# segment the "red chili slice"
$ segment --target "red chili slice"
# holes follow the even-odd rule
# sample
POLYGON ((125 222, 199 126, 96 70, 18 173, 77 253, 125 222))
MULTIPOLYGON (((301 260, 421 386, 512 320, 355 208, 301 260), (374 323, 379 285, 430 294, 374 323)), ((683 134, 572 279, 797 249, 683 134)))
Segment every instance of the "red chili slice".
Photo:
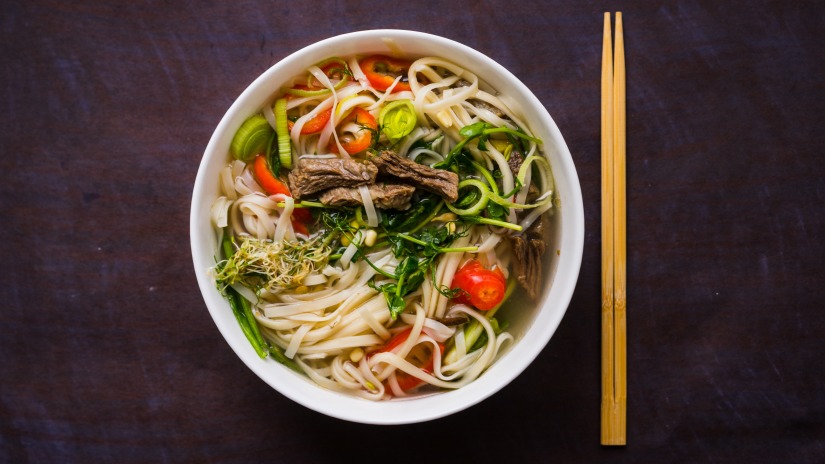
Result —
POLYGON ((359 61, 360 68, 370 83, 376 90, 383 91, 388 89, 399 75, 403 77, 393 89, 391 93, 410 90, 410 85, 406 78, 410 66, 412 62, 405 60, 393 58, 381 55, 372 55, 359 61))
MULTIPOLYGON (((339 124, 340 127, 348 123, 353 122, 360 127, 358 131, 354 133, 352 138, 347 134, 338 133, 341 145, 348 154, 355 154, 364 151, 372 146, 373 138, 377 130, 378 126, 376 118, 363 108, 355 107, 339 124)), ((337 146, 332 139, 327 148, 333 153, 338 153, 339 151, 337 146)))

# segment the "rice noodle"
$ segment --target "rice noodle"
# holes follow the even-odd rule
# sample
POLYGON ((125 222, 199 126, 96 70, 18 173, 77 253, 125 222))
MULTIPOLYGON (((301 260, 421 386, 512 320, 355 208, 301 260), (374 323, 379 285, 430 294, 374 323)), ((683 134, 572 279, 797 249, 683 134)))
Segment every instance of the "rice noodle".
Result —
POLYGON ((362 201, 368 220, 367 222, 370 227, 378 227, 378 215, 371 195, 368 186, 363 185, 358 188, 362 201))
POLYGON ((428 149, 424 148, 419 148, 410 152, 408 156, 410 160, 418 161, 419 155, 423 155, 428 156, 436 161, 433 163, 421 163, 423 164, 427 164, 431 165, 436 163, 435 162, 443 161, 446 158, 439 153, 433 150, 428 149))
MULTIPOLYGON (((446 253, 439 261, 436 273, 436 280, 439 282, 452 282, 455 273, 463 259, 463 253, 446 253)), ((433 308, 435 313, 431 316, 438 318, 443 318, 447 308, 448 298, 436 290, 435 295, 437 300, 433 308)), ((469 242, 469 236, 464 236, 455 241, 454 247, 459 248, 468 246, 469 242)))
POLYGON ((263 106, 262 112, 265 118, 270 125, 273 131, 277 131, 277 126, 272 104, 268 104, 263 106))
POLYGON ((357 251, 360 244, 361 232, 357 232, 352 241, 347 247, 340 259, 340 261, 344 267, 349 265, 351 260, 357 251))
POLYGON ((430 132, 432 132, 420 126, 416 126, 411 133, 404 137, 401 141, 397 146, 396 150, 399 156, 408 156, 409 151, 413 144, 420 140, 430 132))
POLYGON ((221 169, 220 174, 220 184, 221 190, 226 197, 231 200, 237 199, 237 193, 234 187, 234 182, 232 172, 232 165, 230 164, 221 169))
POLYGON ((210 209, 211 214, 210 214, 213 224, 218 228, 225 228, 228 224, 228 217, 229 209, 233 203, 232 200, 224 196, 219 196, 213 203, 210 209))
POLYGON ((311 286, 325 284, 328 280, 327 276, 320 274, 311 274, 303 280, 304 285, 311 286))
POLYGON ((254 178, 250 170, 245 168, 241 173, 234 178, 234 189, 238 196, 243 196, 256 193, 263 193, 263 190, 254 178))
POLYGON ((388 88, 381 94, 379 98, 370 109, 374 110, 379 108, 379 105, 382 105, 389 97, 392 93, 394 89, 400 81, 402 76, 398 76, 388 88))
MULTIPOLYGON (((510 242, 504 239, 512 230, 464 222, 458 237, 448 245, 452 248, 476 247, 473 251, 440 253, 416 290, 400 295, 403 312, 391 314, 382 286, 395 284, 400 259, 392 253, 380 214, 367 186, 357 187, 368 228, 359 214, 351 229, 337 231, 351 240, 345 247, 339 236, 325 237, 311 225, 309 235, 297 234, 293 222, 296 202, 290 195, 268 195, 257 182, 249 164, 233 159, 218 172, 219 196, 211 206, 210 217, 219 234, 226 230, 245 241, 249 236, 276 244, 327 239, 338 260, 322 261, 300 275, 301 281, 290 287, 249 288, 237 283, 231 285, 251 304, 264 340, 283 351, 313 382, 325 388, 372 400, 414 395, 416 389, 454 389, 469 384, 489 368, 513 336, 504 331, 497 334, 485 313, 456 302, 441 292, 449 288, 459 268, 469 259, 477 259, 487 268, 499 267, 506 277, 513 258, 510 242), (485 341, 480 349, 473 350, 476 341, 465 339, 467 318, 480 326, 485 341), (365 239, 367 232, 380 236, 378 246, 365 239), (453 350, 448 363, 441 353, 443 344, 453 350), (432 358, 432 368, 422 367, 421 356, 432 358)), ((400 156, 431 166, 444 160, 464 137, 458 131, 477 121, 533 135, 513 100, 496 93, 475 74, 440 58, 424 57, 414 60, 405 76, 396 76, 387 89, 375 89, 360 66, 356 56, 345 58, 353 80, 344 84, 315 65, 293 83, 313 82, 312 91, 287 100, 293 160, 351 158, 341 143, 365 128, 346 117, 357 107, 377 117, 390 101, 411 100, 417 120, 414 129, 391 146, 400 156), (310 135, 301 133, 309 122, 324 111, 331 111, 328 123, 310 135), (406 76, 410 89, 394 92, 406 76)), ((493 180, 478 176, 489 188, 517 205, 508 208, 505 219, 525 229, 553 208, 554 185, 550 165, 534 141, 523 141, 523 162, 518 173, 513 173, 501 144, 508 140, 496 133, 494 142, 480 149, 475 141, 463 145, 474 161, 496 175, 493 180), (533 200, 535 189, 543 193, 533 200)), ((271 101, 260 110, 271 126, 276 127, 271 101)), ((442 217, 418 227, 442 227, 452 219, 442 217)), ((387 136, 377 132, 379 148, 390 146, 387 136)))
POLYGON ((283 202, 285 205, 279 215, 274 234, 272 236, 272 241, 279 242, 285 238, 292 239, 295 237, 291 220, 291 215, 294 208, 294 201, 292 197, 282 194, 274 195, 269 197, 277 206, 277 202, 283 202))

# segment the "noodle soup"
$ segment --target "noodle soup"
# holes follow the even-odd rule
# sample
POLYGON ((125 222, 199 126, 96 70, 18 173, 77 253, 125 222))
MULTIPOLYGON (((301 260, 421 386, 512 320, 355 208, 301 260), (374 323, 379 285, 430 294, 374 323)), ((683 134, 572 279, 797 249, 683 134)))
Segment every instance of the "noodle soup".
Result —
POLYGON ((440 417, 479 401, 510 381, 538 354, 559 323, 576 282, 583 238, 581 192, 565 145, 545 110, 523 85, 489 58, 448 40, 409 31, 369 31, 337 37, 306 48, 272 67, 245 91, 217 127, 199 170, 192 210, 193 255, 202 292, 220 331, 245 363, 272 386, 302 404, 335 417, 371 423, 405 423, 440 417))
POLYGON ((323 387, 373 400, 407 396, 420 390, 461 388, 481 375, 513 339, 498 311, 517 288, 535 300, 542 284, 543 256, 547 248, 545 216, 552 212, 555 197, 552 170, 528 124, 474 73, 439 57, 366 56, 330 57, 310 67, 265 103, 261 112, 250 116, 236 133, 229 149, 233 159, 220 171, 221 196, 213 203, 213 223, 222 237, 222 255, 211 272, 260 355, 274 357, 323 387))

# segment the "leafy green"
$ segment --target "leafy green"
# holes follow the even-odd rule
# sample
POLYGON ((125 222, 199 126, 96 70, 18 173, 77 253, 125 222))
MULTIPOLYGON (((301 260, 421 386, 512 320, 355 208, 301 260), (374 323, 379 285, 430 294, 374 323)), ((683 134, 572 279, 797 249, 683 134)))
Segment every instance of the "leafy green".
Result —
POLYGON ((318 221, 325 232, 325 241, 328 243, 334 239, 346 234, 350 235, 354 233, 355 229, 351 224, 355 216, 354 210, 348 209, 322 209, 318 214, 318 221))
MULTIPOLYGON (((468 138, 480 137, 484 135, 484 130, 492 126, 488 123, 481 121, 476 123, 465 126, 459 130, 459 134, 463 137, 468 138)), ((487 140, 484 137, 481 141, 487 140)))
POLYGON ((427 195, 407 210, 403 211, 395 210, 387 210, 383 211, 381 224, 384 229, 391 232, 408 230, 413 230, 417 225, 433 211, 437 208, 441 208, 439 204, 441 200, 435 195, 427 195))
POLYGON ((452 204, 456 208, 465 209, 479 201, 482 194, 477 188, 467 188, 461 190, 459 198, 452 204))
POLYGON ((507 209, 502 206, 498 204, 493 202, 489 202, 486 207, 487 217, 493 219, 502 220, 506 220, 507 214, 508 213, 507 209))
POLYGON ((273 132, 270 138, 266 152, 268 166, 270 170, 276 178, 280 176, 280 171, 281 163, 278 154, 277 134, 273 132))
MULTIPOLYGON (((377 266, 364 256, 360 248, 352 260, 362 259, 385 279, 378 283, 375 276, 369 283, 370 287, 383 293, 393 320, 406 308, 404 297, 417 290, 424 281, 428 273, 433 279, 434 287, 447 296, 452 298, 453 294, 450 289, 439 285, 435 280, 434 273, 435 263, 439 255, 450 252, 460 252, 475 251, 478 247, 450 248, 453 241, 467 232, 463 230, 456 231, 443 225, 433 226, 426 226, 438 212, 443 204, 442 200, 435 196, 426 196, 409 210, 402 212, 386 211, 382 219, 381 226, 384 230, 384 240, 389 244, 394 256, 400 261, 392 274, 377 266)), ((346 210, 325 210, 318 212, 319 221, 327 231, 327 237, 345 234, 351 235, 356 231, 351 223, 356 214, 346 210)), ((342 247, 333 253, 329 258, 338 257, 344 252, 342 247)))
POLYGON ((388 239, 393 245, 393 253, 397 258, 401 258, 405 256, 416 256, 423 257, 425 261, 430 261, 442 253, 453 251, 473 251, 470 249, 452 249, 448 246, 462 234, 458 233, 450 233, 446 227, 428 227, 423 229, 417 234, 398 233, 388 237, 388 239))
POLYGON ((537 143, 541 143, 540 139, 530 136, 519 130, 511 129, 507 127, 496 127, 484 121, 481 121, 476 123, 465 126, 459 130, 459 134, 465 138, 456 144, 444 160, 434 165, 435 168, 444 169, 452 169, 455 167, 458 155, 464 151, 466 145, 473 140, 477 140, 478 149, 483 151, 487 149, 486 144, 489 140, 491 135, 500 133, 512 138, 528 140, 537 143))
POLYGON ((491 127, 488 123, 482 121, 463 127, 459 132, 459 134, 468 140, 478 138, 477 145, 479 150, 487 150, 486 143, 489 139, 489 135, 484 133, 484 129, 491 127))
POLYGON ((254 320, 254 315, 251 319, 247 317, 247 310, 251 315, 251 309, 248 301, 244 298, 232 287, 225 287, 222 291, 223 296, 229 303, 231 309, 242 331, 260 358, 266 358, 267 352, 264 347, 265 343, 254 320))
POLYGON ((389 283, 379 286, 374 282, 374 278, 369 281, 370 287, 383 293, 390 311, 392 319, 396 319, 398 315, 405 309, 406 304, 403 298, 413 292, 423 283, 424 277, 424 271, 419 265, 419 260, 412 256, 408 256, 397 265, 394 276, 397 282, 389 283))
MULTIPOLYGON (((218 287, 225 299, 226 298, 235 317, 243 333, 261 359, 270 355, 278 362, 299 373, 304 373, 295 361, 286 357, 280 347, 270 344, 263 338, 251 307, 250 302, 231 286, 219 282, 218 287)), ((221 242, 221 250, 225 260, 218 263, 218 268, 234 257, 235 252, 231 229, 226 227, 221 242)))
POLYGON ((394 256, 400 260, 393 275, 388 276, 383 272, 373 266, 380 273, 394 282, 387 282, 380 285, 373 279, 369 282, 372 288, 383 293, 393 320, 404 310, 406 305, 404 298, 419 288, 428 274, 433 278, 434 287, 451 297, 453 293, 447 288, 441 289, 434 279, 434 271, 436 258, 443 253, 456 252, 475 251, 478 247, 451 248, 449 246, 455 239, 464 233, 451 233, 446 226, 423 228, 419 233, 388 233, 386 238, 390 244, 394 256))

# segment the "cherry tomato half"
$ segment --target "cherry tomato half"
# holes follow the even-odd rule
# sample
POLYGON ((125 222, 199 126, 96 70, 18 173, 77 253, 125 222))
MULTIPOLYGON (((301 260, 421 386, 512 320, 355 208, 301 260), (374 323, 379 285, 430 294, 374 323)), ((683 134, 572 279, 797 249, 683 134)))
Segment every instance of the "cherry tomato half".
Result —
POLYGON ((500 304, 504 297, 506 290, 506 280, 501 270, 497 268, 492 270, 486 269, 476 260, 471 260, 466 263, 456 272, 451 285, 451 289, 460 289, 459 295, 454 298, 455 302, 472 305, 480 310, 489 310, 500 304))

